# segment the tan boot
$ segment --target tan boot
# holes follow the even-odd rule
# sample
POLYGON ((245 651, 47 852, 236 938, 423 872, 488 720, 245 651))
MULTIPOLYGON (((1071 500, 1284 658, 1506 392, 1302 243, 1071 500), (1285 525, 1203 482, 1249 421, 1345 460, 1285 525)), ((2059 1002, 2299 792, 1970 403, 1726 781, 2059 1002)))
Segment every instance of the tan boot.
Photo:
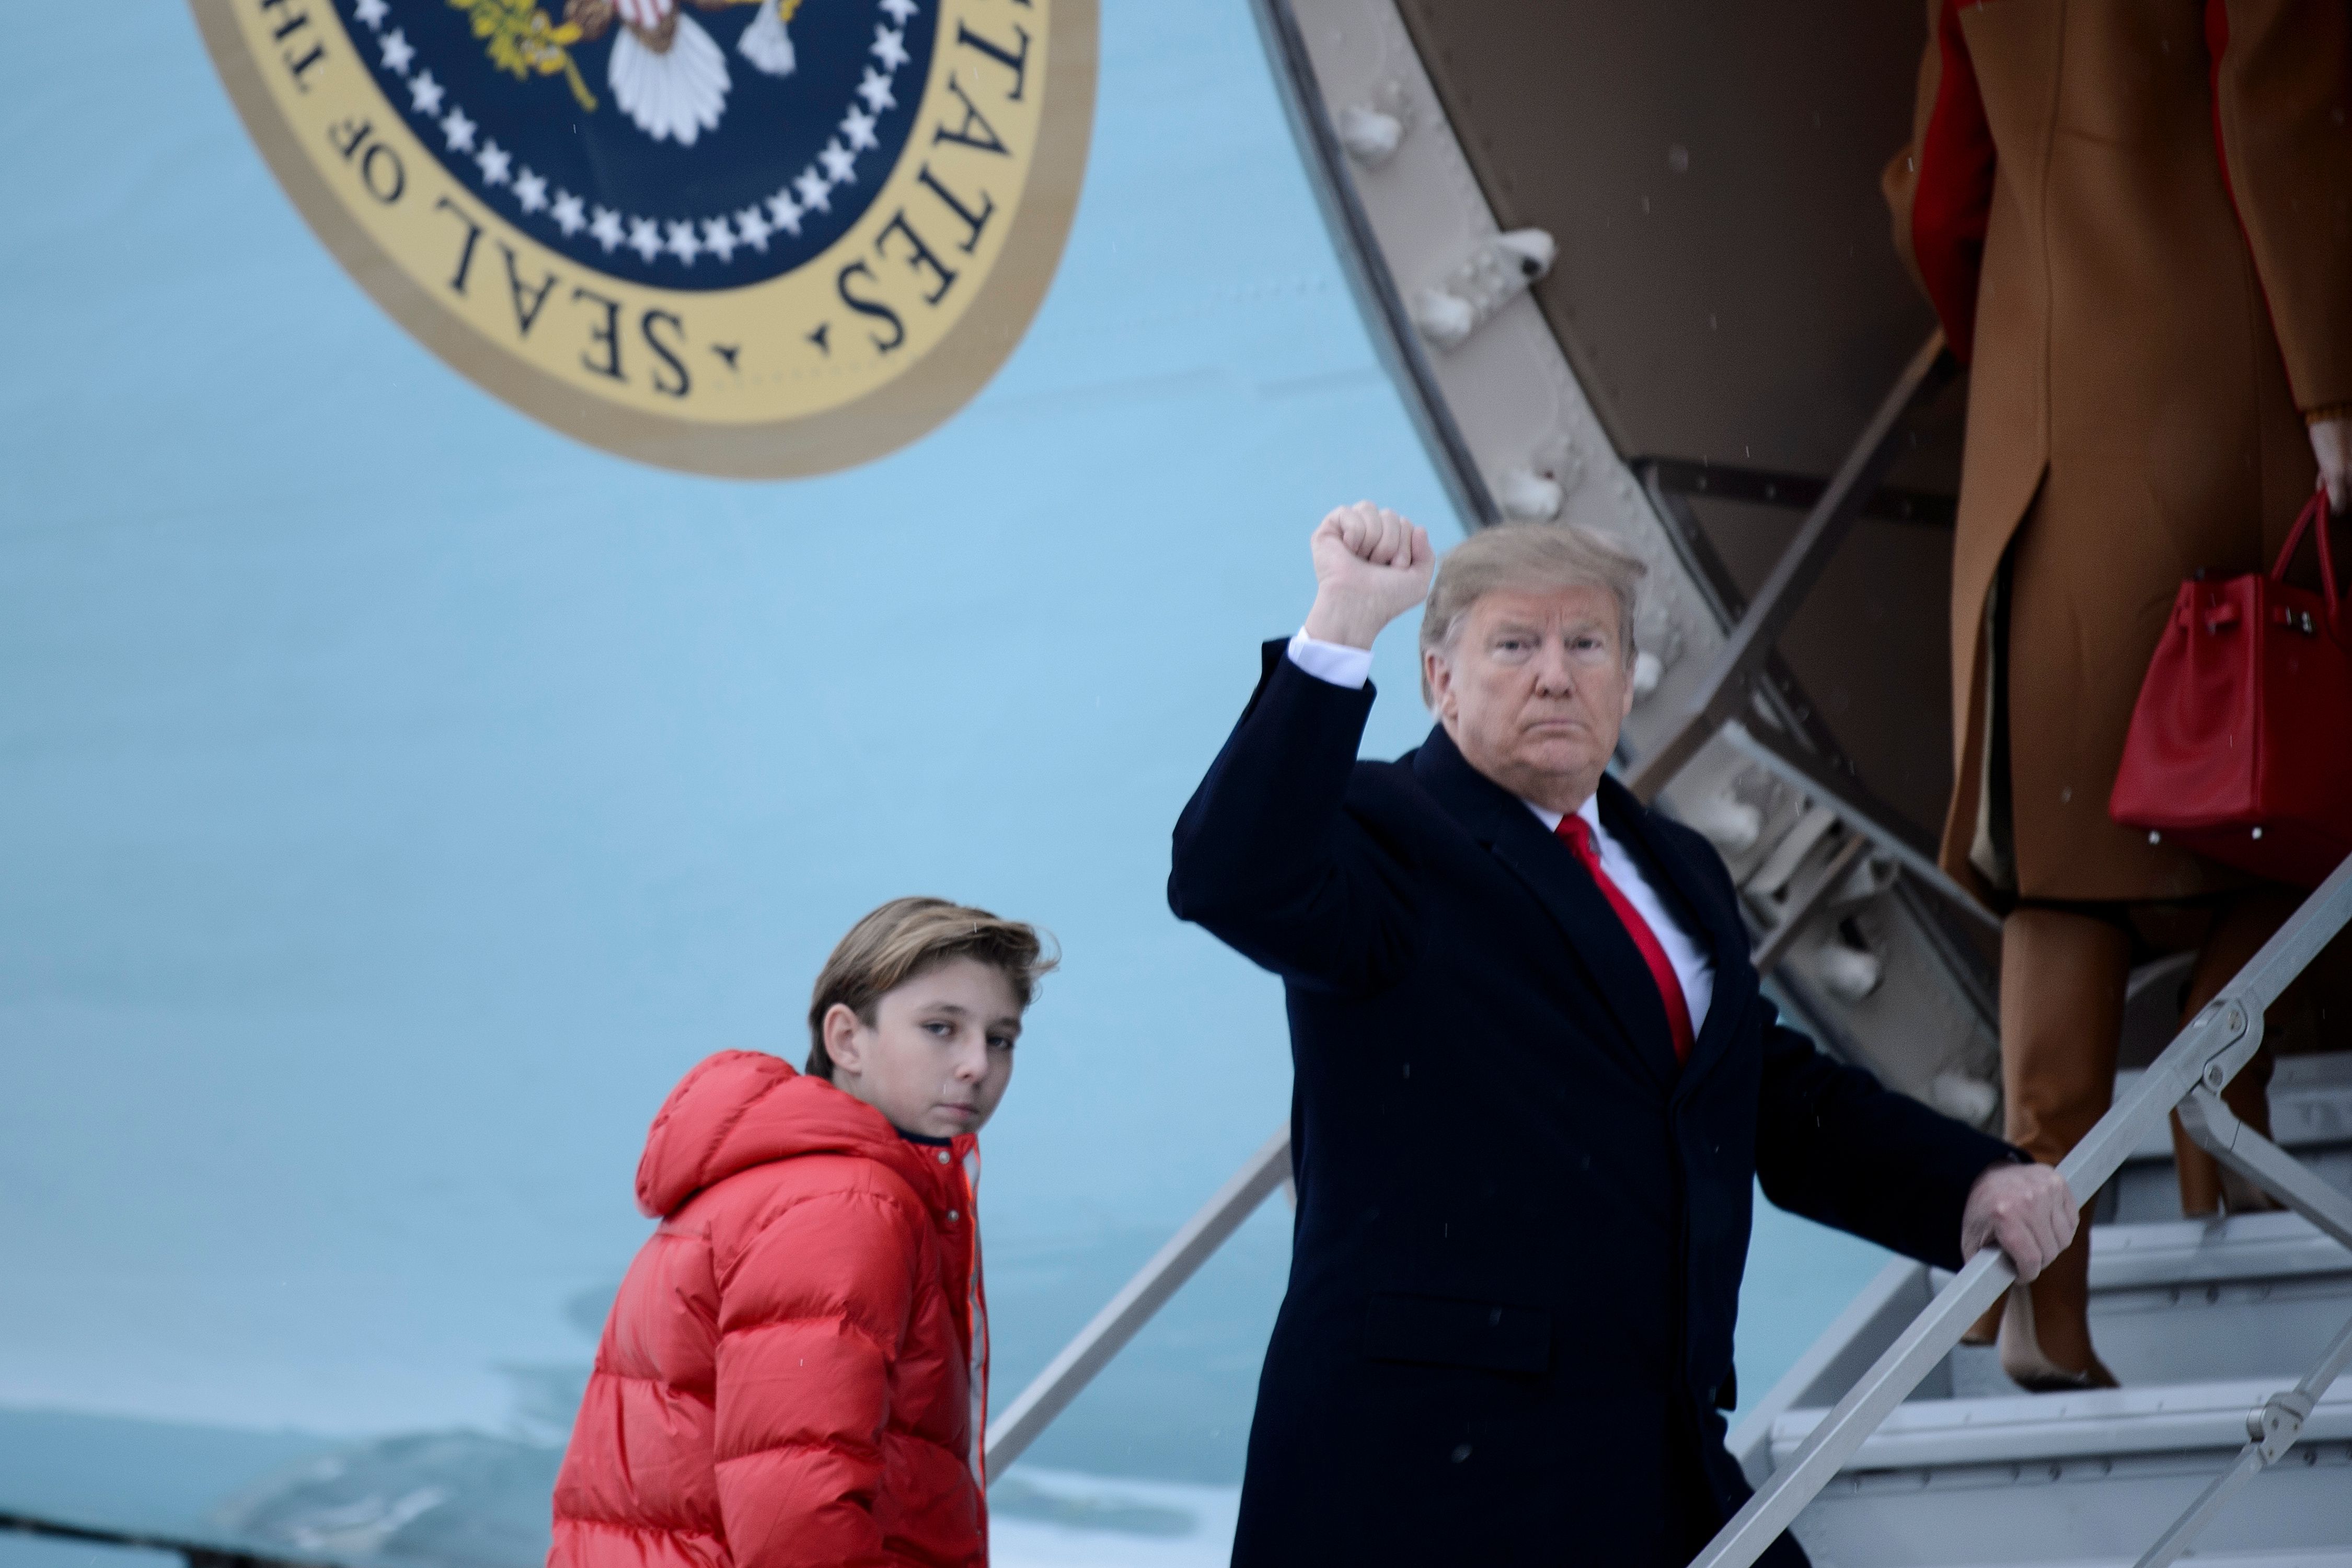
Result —
POLYGON ((2028 1392, 2063 1392, 2118 1386, 2116 1379, 2097 1357, 2090 1341, 2086 1314, 2089 1226, 2084 1226, 2074 1242, 2029 1286, 2011 1288, 1998 1338, 2002 1371, 2028 1392))
MULTIPOLYGON (((2109 1107, 2132 945, 2129 935, 2111 919, 2082 909, 2043 905, 2020 908, 2004 920, 2000 1002, 2006 1137, 2043 1164, 2058 1164, 2109 1107)), ((2031 1287, 2010 1289, 1997 1335, 2004 1371, 2028 1388, 2110 1386, 2115 1381, 2093 1353, 2086 1316, 2089 1226, 2084 1224, 2071 1247, 2031 1287)))

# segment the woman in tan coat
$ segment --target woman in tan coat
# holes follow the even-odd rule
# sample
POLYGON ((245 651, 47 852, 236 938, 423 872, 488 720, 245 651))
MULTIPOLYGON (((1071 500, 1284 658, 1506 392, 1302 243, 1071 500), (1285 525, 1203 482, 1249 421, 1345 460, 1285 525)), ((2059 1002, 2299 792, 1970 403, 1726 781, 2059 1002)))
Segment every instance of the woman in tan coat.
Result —
MULTIPOLYGON (((1897 243, 1973 373, 1952 584, 1956 784, 1941 850, 1945 866, 2005 914, 2000 1001, 2008 1138, 2054 1164, 2108 1108, 2128 968, 2162 951, 2197 951, 2183 1017, 2207 1002, 2294 908, 2298 897, 2116 825, 2105 815, 2131 710, 2179 582, 2198 569, 2226 575, 2266 567, 2319 473, 2339 511, 2352 494, 2352 11, 2342 0, 1931 0, 1914 140, 1886 171, 1897 243)), ((2085 1323, 2088 1226, 2067 1257, 2010 1298, 1998 1329, 2004 1369, 2028 1387, 2109 1385, 2085 1323)), ((2221 1196, 2215 1168, 2177 1132, 2185 1209, 2212 1213, 2221 1196)), ((2227 1097, 2241 1117, 2266 1129, 2267 1058, 2241 1073, 2227 1097)))

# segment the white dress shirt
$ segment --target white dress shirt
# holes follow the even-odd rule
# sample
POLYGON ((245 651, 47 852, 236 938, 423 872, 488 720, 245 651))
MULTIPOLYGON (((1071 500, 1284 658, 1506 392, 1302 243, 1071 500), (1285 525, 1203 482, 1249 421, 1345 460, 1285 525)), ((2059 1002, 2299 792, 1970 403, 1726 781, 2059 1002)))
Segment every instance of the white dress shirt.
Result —
MULTIPOLYGON (((1602 826, 1596 795, 1586 799, 1577 813, 1589 826, 1603 870, 1652 930, 1681 984, 1695 1037, 1703 1029, 1712 995, 1715 971, 1707 952, 1675 920, 1632 854, 1602 826)), ((1328 683, 1360 689, 1369 679, 1372 659, 1371 651, 1313 639, 1302 629, 1288 644, 1288 658, 1306 673, 1328 683)), ((1556 831, 1562 815, 1522 801, 1548 829, 1556 831)))

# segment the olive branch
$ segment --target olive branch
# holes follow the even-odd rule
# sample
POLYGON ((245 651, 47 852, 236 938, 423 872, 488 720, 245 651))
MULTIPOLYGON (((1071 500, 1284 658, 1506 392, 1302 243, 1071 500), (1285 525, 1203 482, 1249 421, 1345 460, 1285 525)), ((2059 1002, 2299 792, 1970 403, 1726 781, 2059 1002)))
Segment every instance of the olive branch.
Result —
POLYGON ((569 53, 569 46, 582 39, 582 28, 572 22, 555 23, 531 0, 447 0, 450 5, 468 13, 475 37, 486 40, 491 63, 521 80, 562 73, 581 108, 593 112, 598 105, 569 53))

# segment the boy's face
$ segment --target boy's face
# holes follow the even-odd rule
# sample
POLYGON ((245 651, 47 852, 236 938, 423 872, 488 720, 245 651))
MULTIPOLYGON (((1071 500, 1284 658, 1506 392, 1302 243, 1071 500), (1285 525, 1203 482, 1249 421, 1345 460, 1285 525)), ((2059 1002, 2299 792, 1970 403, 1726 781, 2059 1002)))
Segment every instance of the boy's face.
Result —
POLYGON ((846 1005, 835 1005, 824 1017, 824 1042, 835 1065, 835 1084, 877 1109, 899 1130, 935 1138, 976 1131, 989 1120, 1009 1084, 1022 1011, 1010 984, 1000 969, 963 957, 923 972, 877 999, 873 1026, 867 1026, 846 1005))

